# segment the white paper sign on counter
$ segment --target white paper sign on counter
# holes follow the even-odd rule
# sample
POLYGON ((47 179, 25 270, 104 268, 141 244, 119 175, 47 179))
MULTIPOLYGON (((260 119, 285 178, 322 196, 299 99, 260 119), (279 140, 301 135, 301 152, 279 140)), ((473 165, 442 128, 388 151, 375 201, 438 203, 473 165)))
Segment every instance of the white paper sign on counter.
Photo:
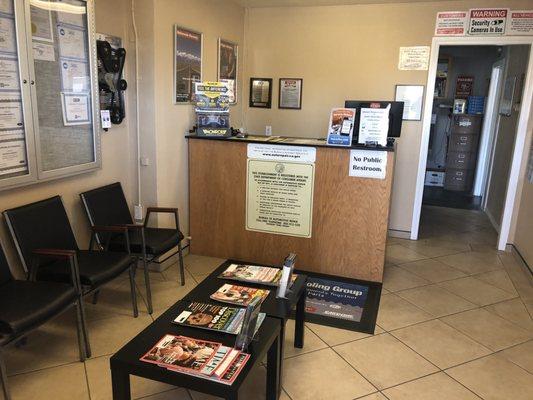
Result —
POLYGON ((351 150, 350 153, 349 176, 356 177, 378 179, 386 179, 387 159, 387 151, 356 150, 351 150))
POLYGON ((308 163, 314 163, 316 159, 316 148, 304 146, 290 146, 267 144, 249 143, 247 149, 247 154, 248 158, 261 160, 284 161, 308 163))

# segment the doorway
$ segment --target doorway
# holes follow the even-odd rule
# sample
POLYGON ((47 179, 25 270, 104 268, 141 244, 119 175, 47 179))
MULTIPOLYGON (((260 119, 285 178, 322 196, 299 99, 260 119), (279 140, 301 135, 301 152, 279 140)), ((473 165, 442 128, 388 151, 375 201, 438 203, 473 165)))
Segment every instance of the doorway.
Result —
POLYGON ((513 210, 523 145, 525 141, 532 93, 532 67, 530 49, 533 39, 520 37, 484 38, 463 37, 459 38, 433 38, 427 89, 433 96, 426 96, 423 123, 423 133, 411 234, 411 239, 417 240, 423 203, 443 207, 479 210, 488 216, 498 235, 498 249, 504 250, 507 242, 513 210), (512 109, 509 116, 501 112, 502 100, 507 101, 510 81, 514 79, 513 100, 508 104, 512 109), (424 185, 432 178, 430 185, 424 185), (517 71, 517 63, 522 69, 517 71), (469 96, 472 104, 468 106, 469 96), (516 62, 520 56, 522 61, 516 62))

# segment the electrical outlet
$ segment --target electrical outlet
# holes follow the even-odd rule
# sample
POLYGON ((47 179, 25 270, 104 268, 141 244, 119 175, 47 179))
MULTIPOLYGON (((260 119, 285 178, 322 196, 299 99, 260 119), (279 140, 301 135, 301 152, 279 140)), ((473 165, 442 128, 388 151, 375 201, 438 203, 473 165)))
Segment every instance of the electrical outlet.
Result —
POLYGON ((149 166, 150 164, 150 159, 147 157, 142 157, 141 156, 140 161, 141 166, 149 166))
POLYGON ((139 204, 135 204, 137 205, 134 205, 134 216, 135 220, 140 221, 142 221, 143 217, 143 206, 139 204))
POLYGON ((265 133, 267 136, 271 136, 272 134, 272 126, 268 125, 265 128, 265 133))

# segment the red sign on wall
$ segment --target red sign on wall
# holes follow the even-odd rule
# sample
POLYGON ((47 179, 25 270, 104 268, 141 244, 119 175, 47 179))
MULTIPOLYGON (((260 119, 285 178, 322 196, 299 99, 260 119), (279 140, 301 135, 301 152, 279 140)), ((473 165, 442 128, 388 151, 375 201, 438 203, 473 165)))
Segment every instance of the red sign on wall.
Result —
POLYGON ((458 76, 456 83, 455 98, 461 98, 465 99, 473 94, 473 89, 474 77, 470 76, 458 76))

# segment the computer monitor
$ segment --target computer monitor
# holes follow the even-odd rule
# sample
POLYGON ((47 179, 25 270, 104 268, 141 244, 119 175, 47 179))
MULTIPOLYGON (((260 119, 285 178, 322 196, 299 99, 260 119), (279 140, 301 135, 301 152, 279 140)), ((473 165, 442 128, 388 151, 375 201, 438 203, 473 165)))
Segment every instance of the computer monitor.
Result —
POLYGON ((357 111, 355 116, 354 125, 353 141, 357 142, 359 131, 361 108, 385 108, 390 104, 391 106, 389 116, 389 128, 388 137, 400 137, 402 124, 404 106, 404 102, 388 101, 372 101, 350 100, 345 100, 345 108, 355 108, 357 111))

